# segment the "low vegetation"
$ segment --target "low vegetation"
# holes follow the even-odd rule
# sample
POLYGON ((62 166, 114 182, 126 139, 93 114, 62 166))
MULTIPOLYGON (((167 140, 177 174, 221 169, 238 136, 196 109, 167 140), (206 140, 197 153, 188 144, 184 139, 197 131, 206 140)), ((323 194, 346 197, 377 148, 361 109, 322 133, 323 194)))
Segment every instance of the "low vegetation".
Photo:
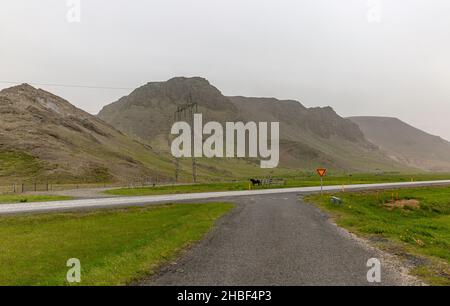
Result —
MULTIPOLYGON (((205 183, 189 185, 177 185, 163 186, 113 189, 105 192, 112 195, 133 196, 152 195, 205 192, 234 191, 254 189, 273 188, 305 187, 316 186, 320 186, 320 179, 315 172, 296 177, 286 177, 284 184, 280 184, 257 186, 251 186, 249 181, 232 182, 224 183, 205 183)), ((387 174, 364 174, 342 175, 335 175, 329 176, 324 179, 324 185, 347 185, 356 184, 379 183, 402 182, 438 180, 450 179, 450 174, 403 174, 389 173, 387 174)))
POLYGON ((69 258, 79 258, 81 265, 81 285, 123 285, 146 276, 156 270, 158 266, 174 257, 178 251, 201 239, 212 227, 217 219, 232 209, 233 205, 226 203, 211 203, 207 204, 184 204, 102 211, 6 217, 0 217, 0 285, 67 285, 66 274, 69 268, 65 265, 69 258))
POLYGON ((18 151, 0 151, 0 179, 3 177, 8 177, 12 178, 17 177, 33 177, 40 171, 42 167, 42 163, 36 158, 24 152, 18 151))
POLYGON ((68 200, 72 199, 72 198, 68 196, 46 195, 30 195, 22 194, 24 195, 14 194, 0 194, 0 204, 11 203, 16 203, 37 202, 55 201, 64 200, 68 200))
POLYGON ((306 197, 306 201, 313 202, 332 214, 338 225, 343 227, 374 242, 378 247, 400 256, 407 260, 415 266, 412 272, 421 277, 428 283, 439 285, 450 285, 450 187, 434 187, 432 188, 420 188, 383 191, 348 193, 342 193, 338 195, 343 201, 341 205, 331 203, 329 194, 325 196, 315 195, 306 197))

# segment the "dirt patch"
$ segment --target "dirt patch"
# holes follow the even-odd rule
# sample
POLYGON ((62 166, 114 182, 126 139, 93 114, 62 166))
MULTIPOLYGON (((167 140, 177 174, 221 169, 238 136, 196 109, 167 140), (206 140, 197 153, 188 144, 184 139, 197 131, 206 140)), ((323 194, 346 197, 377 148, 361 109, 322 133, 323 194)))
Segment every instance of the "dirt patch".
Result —
POLYGON ((404 209, 405 208, 420 209, 420 203, 418 200, 412 199, 408 199, 410 200, 400 200, 392 202, 387 202, 389 203, 384 204, 387 209, 392 210, 398 208, 404 209))

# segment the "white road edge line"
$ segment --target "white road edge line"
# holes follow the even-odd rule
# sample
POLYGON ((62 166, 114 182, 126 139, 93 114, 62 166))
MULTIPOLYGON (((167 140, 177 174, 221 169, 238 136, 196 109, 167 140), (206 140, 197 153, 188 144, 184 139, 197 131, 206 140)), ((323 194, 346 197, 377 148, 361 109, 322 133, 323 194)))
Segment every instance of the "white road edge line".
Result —
MULTIPOLYGON (((58 201, 12 204, 0 204, 0 215, 29 212, 52 211, 96 207, 103 207, 105 208, 117 206, 131 206, 134 204, 147 204, 165 202, 208 199, 257 195, 291 193, 299 193, 320 192, 320 186, 316 187, 309 187, 287 188, 240 191, 214 192, 201 193, 181 194, 146 196, 122 197, 58 201)), ((362 189, 370 189, 400 187, 430 186, 439 185, 450 185, 450 180, 442 180, 438 181, 432 181, 391 183, 371 184, 347 185, 324 186, 324 191, 336 191, 341 190, 344 186, 346 191, 362 189)))

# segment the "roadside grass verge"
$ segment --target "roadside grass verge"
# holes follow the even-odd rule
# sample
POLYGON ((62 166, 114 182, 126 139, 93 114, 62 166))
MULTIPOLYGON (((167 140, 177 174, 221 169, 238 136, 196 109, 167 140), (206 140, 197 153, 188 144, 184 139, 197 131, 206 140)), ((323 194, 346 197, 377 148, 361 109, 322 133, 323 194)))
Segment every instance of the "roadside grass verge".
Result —
POLYGON ((248 183, 210 183, 208 184, 202 184, 162 186, 151 187, 131 188, 123 188, 108 190, 104 192, 107 194, 113 195, 130 196, 158 195, 169 194, 192 193, 210 192, 229 191, 249 190, 248 183))
POLYGON ((344 193, 335 194, 343 200, 342 204, 331 204, 331 195, 312 195, 305 197, 306 201, 316 204, 324 210, 329 212, 338 225, 373 242, 377 247, 401 257, 409 262, 414 268, 411 272, 430 284, 437 285, 450 285, 450 187, 431 187, 427 188, 419 188, 379 191, 344 193))
MULTIPOLYGON (((167 194, 194 193, 209 192, 236 191, 254 189, 282 188, 303 187, 320 186, 320 178, 315 174, 311 174, 300 177, 286 177, 284 185, 260 186, 249 186, 249 181, 214 183, 207 183, 180 185, 173 185, 149 187, 125 188, 112 189, 105 191, 106 194, 124 196, 162 195, 167 194)), ((355 174, 353 175, 333 175, 329 176, 324 179, 324 185, 330 186, 333 185, 346 185, 357 184, 380 183, 406 182, 417 181, 440 180, 450 179, 450 174, 355 174)))
POLYGON ((81 285, 124 285, 149 275, 163 263, 172 259, 180 250, 201 239, 213 226, 217 219, 232 209, 233 204, 225 203, 209 203, 207 204, 180 204, 101 211, 0 217, 0 285, 70 285, 66 281, 66 274, 69 268, 65 265, 69 258, 78 258, 81 263, 81 285))
POLYGON ((0 194, 0 204, 13 203, 39 202, 51 201, 68 200, 72 199, 73 198, 68 196, 46 195, 29 195, 21 194, 23 195, 13 194, 0 194))

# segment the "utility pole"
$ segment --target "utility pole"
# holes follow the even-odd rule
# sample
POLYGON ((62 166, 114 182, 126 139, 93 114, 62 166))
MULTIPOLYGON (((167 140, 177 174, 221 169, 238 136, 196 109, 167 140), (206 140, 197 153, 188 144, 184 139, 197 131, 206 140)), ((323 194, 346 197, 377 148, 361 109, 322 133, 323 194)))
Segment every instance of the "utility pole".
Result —
MULTIPOLYGON (((175 183, 178 183, 179 173, 180 167, 178 158, 174 157, 175 171, 175 183)), ((179 107, 177 107, 177 111, 174 112, 174 122, 177 122, 181 120, 181 112, 179 111, 179 107)), ((169 145, 169 151, 171 147, 171 136, 170 134, 168 139, 169 141, 168 147, 169 145)))
MULTIPOLYGON (((187 98, 187 103, 183 105, 177 107, 177 109, 174 114, 174 121, 176 122, 181 120, 182 118, 191 125, 191 129, 194 130, 194 114, 198 112, 198 106, 196 102, 192 102, 192 97, 191 92, 187 98)), ((193 153, 192 155, 192 168, 193 182, 196 183, 197 181, 197 168, 196 159, 193 153)), ((179 159, 175 157, 175 181, 178 182, 180 168, 179 159)), ((194 142, 194 137, 191 137, 191 147, 193 150, 194 142)))

